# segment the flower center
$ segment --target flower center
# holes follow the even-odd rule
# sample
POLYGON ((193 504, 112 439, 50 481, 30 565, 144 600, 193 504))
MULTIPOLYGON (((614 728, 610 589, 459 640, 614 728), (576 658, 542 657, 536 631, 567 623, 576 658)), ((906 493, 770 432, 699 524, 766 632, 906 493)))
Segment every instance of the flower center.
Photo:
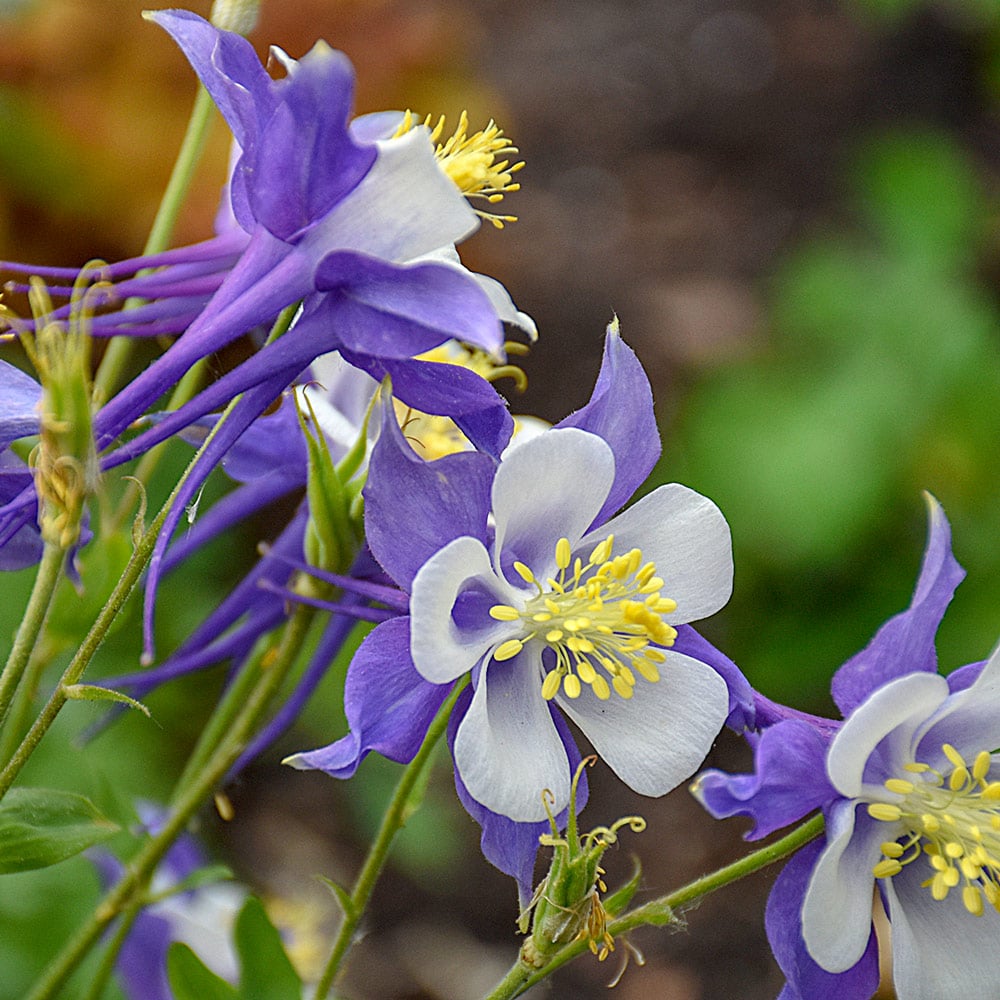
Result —
POLYGON ((884 822, 903 825, 907 832, 897 840, 882 843, 883 858, 874 866, 873 873, 878 878, 892 877, 906 865, 924 854, 934 874, 921 884, 929 888, 935 900, 945 900, 950 890, 961 883, 963 904, 971 915, 983 915, 985 901, 1000 910, 1000 781, 986 781, 993 759, 985 749, 977 755, 971 768, 952 745, 944 743, 942 749, 953 768, 948 775, 919 762, 904 766, 913 778, 892 778, 885 782, 885 788, 901 798, 895 803, 878 802, 868 805, 869 815, 884 822))
MULTIPOLYGON (((513 180, 513 175, 525 166, 522 160, 511 164, 509 157, 517 154, 518 150, 503 133, 502 129, 491 119, 484 129, 469 135, 467 113, 462 111, 456 131, 444 141, 440 141, 445 125, 445 117, 441 115, 432 127, 433 116, 429 115, 419 123, 408 109, 393 138, 399 137, 410 131, 416 123, 431 128, 431 139, 435 144, 435 154, 443 170, 466 197, 480 199, 492 205, 501 202, 505 194, 519 190, 520 185, 513 180)), ((503 228, 505 223, 516 221, 516 217, 477 210, 478 215, 488 220, 497 228, 503 228)))
POLYGON ((547 672, 542 685, 542 696, 551 701, 561 687, 568 698, 577 698, 587 683, 600 700, 609 699, 612 687, 622 699, 632 698, 637 673, 651 683, 659 679, 658 665, 666 660, 662 651, 651 646, 672 646, 677 633, 662 617, 676 610, 676 602, 659 594, 663 584, 652 562, 644 562, 640 548, 611 559, 614 536, 610 535, 594 548, 586 564, 578 557, 572 561, 569 539, 561 538, 555 548, 558 576, 541 585, 527 565, 514 563, 516 572, 537 591, 521 609, 508 605, 495 605, 489 615, 500 621, 521 622, 527 633, 500 644, 493 656, 498 662, 517 655, 529 641, 540 641, 555 652, 555 665, 547 672))

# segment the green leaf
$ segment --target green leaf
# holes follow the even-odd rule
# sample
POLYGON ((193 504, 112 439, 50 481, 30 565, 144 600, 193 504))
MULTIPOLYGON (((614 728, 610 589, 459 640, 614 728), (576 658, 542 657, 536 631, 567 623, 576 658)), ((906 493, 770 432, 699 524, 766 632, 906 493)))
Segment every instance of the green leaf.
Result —
POLYGON ((345 918, 350 919, 356 916, 356 908, 348 891, 340 885, 327 877, 321 875, 316 876, 330 891, 336 899, 345 918))
POLYGON ((239 995, 235 988, 209 970, 186 944, 175 942, 169 948, 167 959, 167 971, 170 985, 175 1000, 238 1000, 239 995))
POLYGON ((62 690, 67 698, 73 700, 100 701, 109 701, 125 705, 141 712, 149 719, 150 711, 144 704, 120 692, 107 688, 95 685, 80 684, 64 685, 62 690))
POLYGON ((284 950, 280 935, 268 918, 260 901, 250 896, 236 920, 235 941, 241 964, 240 997, 244 1000, 302 1000, 302 984, 284 950))
POLYGON ((634 871, 629 881, 605 897, 603 904, 608 914, 615 917, 625 910, 634 896, 640 884, 642 873, 641 863, 637 857, 633 857, 634 871))
POLYGON ((24 872, 53 865, 113 836, 120 828, 104 817, 88 799, 78 794, 56 789, 16 788, 9 791, 0 805, 0 873, 24 872))

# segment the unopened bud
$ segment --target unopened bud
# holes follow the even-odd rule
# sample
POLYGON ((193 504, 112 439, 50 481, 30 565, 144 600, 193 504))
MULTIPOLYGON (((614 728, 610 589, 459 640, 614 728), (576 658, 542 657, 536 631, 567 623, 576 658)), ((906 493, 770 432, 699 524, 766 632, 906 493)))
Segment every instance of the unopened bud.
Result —
POLYGON ((210 21, 215 27, 245 36, 251 33, 257 25, 260 9, 260 0, 215 0, 211 8, 210 21))

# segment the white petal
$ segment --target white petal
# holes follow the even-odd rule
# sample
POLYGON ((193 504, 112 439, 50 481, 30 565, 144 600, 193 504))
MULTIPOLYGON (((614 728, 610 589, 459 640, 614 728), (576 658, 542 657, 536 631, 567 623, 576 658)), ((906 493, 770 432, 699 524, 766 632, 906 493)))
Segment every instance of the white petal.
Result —
POLYGON ((886 835, 884 825, 873 821, 855 825, 857 802, 841 801, 831 811, 826 831, 827 845, 817 860, 804 898, 802 916, 802 933, 809 953, 820 966, 830 972, 843 972, 858 962, 866 948, 871 928, 874 884, 873 868, 881 856, 880 844, 886 835))
POLYGON ((459 727, 454 746, 455 763, 461 778, 471 795, 490 810, 520 822, 538 821, 546 817, 541 794, 547 789, 554 796, 553 813, 559 812, 568 805, 570 778, 567 754, 542 694, 538 652, 529 648, 513 659, 501 662, 492 661, 484 667, 470 706, 459 727))
POLYGON ((666 651, 667 660, 660 668, 660 681, 650 683, 638 677, 633 697, 627 702, 613 692, 608 700, 601 702, 587 685, 576 700, 558 696, 559 706, 581 729, 597 752, 626 784, 641 794, 655 796, 666 794, 698 769, 721 729, 728 713, 728 690, 722 678, 706 664, 682 654, 666 651))
POLYGON ((920 738, 922 751, 926 747, 928 753, 939 751, 943 742, 950 742, 971 760, 981 750, 993 751, 1000 748, 1000 647, 989 658, 977 680, 968 688, 949 697, 920 738))
POLYGON ((641 549, 644 559, 655 563, 658 575, 664 580, 663 595, 677 601, 677 611, 664 617, 671 625, 699 620, 713 614, 726 604, 732 592, 733 568, 731 537, 729 527, 719 508, 709 499, 680 484, 667 484, 656 489, 587 537, 580 546, 582 550, 615 533, 614 554, 620 554, 635 548, 641 549))
POLYGON ((459 628, 452 616, 456 601, 461 593, 473 586, 496 599, 491 602, 508 604, 517 599, 517 592, 496 577, 486 549, 478 539, 464 536, 450 542, 423 565, 413 580, 410 602, 411 626, 411 653, 416 670, 429 682, 441 684, 450 682, 468 671, 481 660, 489 649, 520 631, 518 623, 496 621, 488 616, 489 598, 483 598, 483 614, 477 618, 476 626, 459 628))
POLYGON ((1000 914, 987 902, 982 917, 973 917, 964 909, 960 887, 951 890, 945 900, 935 901, 927 888, 921 888, 920 883, 930 873, 922 858, 918 859, 893 878, 886 881, 885 888, 892 930, 893 978, 899 1000, 996 1000, 1000 995, 1000 962, 997 958, 997 945, 1000 940, 1000 914))
POLYGON ((497 557, 510 554, 530 567, 538 578, 543 580, 555 571, 555 544, 563 536, 574 546, 600 510, 610 491, 614 476, 614 456, 608 444, 598 436, 573 428, 555 428, 540 435, 507 453, 499 467, 493 484, 492 509, 495 517, 497 557))
POLYGON ((378 158, 356 189, 341 201, 303 239, 321 252, 347 250, 364 253, 398 263, 406 262, 466 238, 478 227, 478 219, 458 189, 437 164, 427 130, 420 126, 398 138, 378 142, 378 158))
POLYGON ((830 779, 839 792, 850 798, 858 797, 865 789, 863 778, 866 765, 875 748, 889 736, 888 742, 883 748, 884 775, 877 778, 878 782, 890 777, 902 777, 898 772, 904 764, 913 761, 914 733, 942 703, 948 694, 947 681, 939 675, 920 672, 901 677, 879 688, 851 714, 832 742, 827 759, 827 768, 830 779))

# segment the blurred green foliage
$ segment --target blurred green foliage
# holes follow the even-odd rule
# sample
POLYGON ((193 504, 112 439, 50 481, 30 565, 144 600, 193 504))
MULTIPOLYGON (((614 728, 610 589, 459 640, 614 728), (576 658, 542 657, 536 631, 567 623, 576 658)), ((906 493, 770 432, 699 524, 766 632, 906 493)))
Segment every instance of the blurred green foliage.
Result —
POLYGON ((860 149, 848 172, 858 227, 827 233, 799 249, 778 269, 773 281, 768 341, 751 360, 738 360, 706 376, 687 399, 663 468, 704 490, 718 502, 734 526, 737 585, 722 644, 766 694, 802 707, 823 707, 828 677, 844 658, 864 646, 880 621, 908 605, 922 548, 923 489, 939 497, 952 521, 956 554, 973 576, 970 598, 955 601, 940 650, 945 669, 986 656, 996 639, 1000 542, 996 529, 1000 471, 996 458, 1000 431, 1000 312, 976 270, 996 229, 996 215, 965 153, 943 133, 910 130, 872 139, 860 149))

